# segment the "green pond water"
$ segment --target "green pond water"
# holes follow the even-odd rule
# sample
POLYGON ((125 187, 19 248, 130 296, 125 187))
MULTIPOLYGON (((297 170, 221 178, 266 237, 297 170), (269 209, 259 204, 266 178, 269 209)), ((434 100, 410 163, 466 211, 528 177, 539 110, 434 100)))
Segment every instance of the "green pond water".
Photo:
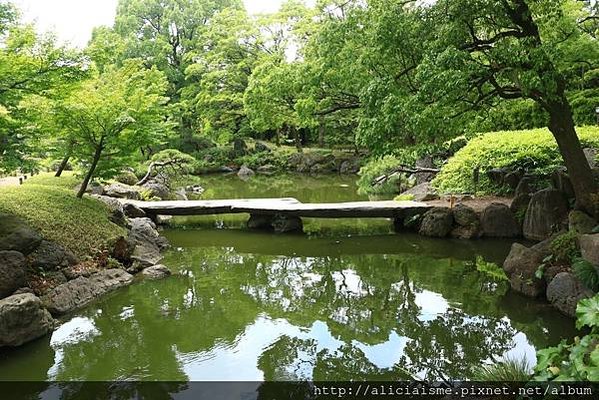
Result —
MULTIPOLYGON (((414 235, 392 234, 389 220, 328 221, 306 220, 307 235, 277 235, 247 231, 242 227, 247 217, 235 216, 177 219, 173 228, 164 231, 173 247, 164 261, 176 274, 165 281, 145 281, 121 290, 61 320, 54 334, 17 349, 0 351, 0 380, 100 381, 111 380, 185 381, 190 380, 338 380, 361 379, 392 380, 416 378, 432 380, 471 378, 474 366, 508 357, 535 360, 535 351, 575 335, 573 320, 565 318, 544 303, 523 298, 478 272, 476 266, 486 262, 502 263, 509 250, 510 242, 431 240, 414 235)), ((255 179, 246 183, 235 177, 214 176, 203 179, 207 198, 252 197, 295 197, 302 201, 345 201, 359 199, 353 178, 292 176, 255 179)))

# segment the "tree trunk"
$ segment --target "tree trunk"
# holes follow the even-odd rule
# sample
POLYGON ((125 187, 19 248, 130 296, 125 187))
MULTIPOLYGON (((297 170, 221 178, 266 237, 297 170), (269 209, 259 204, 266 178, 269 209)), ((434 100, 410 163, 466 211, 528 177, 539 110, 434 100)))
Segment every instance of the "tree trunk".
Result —
POLYGON ((90 182, 93 177, 95 171, 99 161, 101 157, 101 154, 103 150, 103 140, 101 140, 100 145, 97 146, 92 163, 88 172, 85 178, 77 195, 78 198, 82 198, 84 195, 90 182))
POLYGON ((591 215, 597 216, 597 209, 595 202, 594 195, 597 195, 597 186, 591 169, 584 154, 581 143, 575 130, 575 126, 570 105, 564 97, 560 101, 552 102, 548 108, 550 116, 550 121, 549 128, 556 140, 561 154, 563 158, 568 171, 569 176, 574 189, 576 200, 576 208, 586 212, 591 215))
POLYGON ((68 164, 70 158, 70 154, 67 154, 63 159, 60 164, 56 172, 55 177, 61 177, 61 176, 68 164))
POLYGON ((293 136, 295 140, 295 143, 298 153, 302 153, 303 151, 301 137, 300 132, 297 128, 292 126, 290 129, 292 130, 293 136))
POLYGON ((325 126, 324 117, 320 117, 319 126, 319 132, 318 130, 319 136, 319 146, 320 148, 324 148, 325 144, 325 126))
POLYGON ((281 132, 281 128, 277 128, 275 132, 275 143, 277 147, 280 147, 280 140, 281 132))

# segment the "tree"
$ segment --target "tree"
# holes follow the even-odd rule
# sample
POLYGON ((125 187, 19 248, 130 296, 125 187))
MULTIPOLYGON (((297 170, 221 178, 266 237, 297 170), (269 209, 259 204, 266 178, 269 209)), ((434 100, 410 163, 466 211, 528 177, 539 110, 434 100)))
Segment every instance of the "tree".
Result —
POLYGON ((39 36, 32 26, 19 25, 16 11, 2 2, 0 8, 0 169, 13 170, 31 162, 30 158, 40 147, 36 145, 38 132, 31 129, 21 104, 29 97, 37 95, 49 98, 58 98, 63 95, 65 89, 85 76, 84 60, 79 52, 55 45, 55 38, 51 35, 39 36))
POLYGON ((301 91, 301 81, 299 77, 299 70, 303 65, 299 63, 279 62, 275 61, 265 62, 258 66, 251 78, 244 99, 245 108, 252 127, 258 132, 275 131, 278 144, 281 133, 286 130, 294 140, 297 148, 300 152, 302 147, 298 128, 303 128, 298 109, 298 104, 297 100, 301 91))
POLYGON ((228 8, 216 14, 202 36, 205 46, 199 51, 193 53, 191 57, 194 61, 186 70, 187 85, 182 91, 182 99, 189 104, 197 121, 198 128, 204 136, 210 136, 221 141, 226 141, 237 135, 248 135, 251 131, 244 108, 243 97, 248 85, 249 79, 259 59, 267 53, 259 26, 245 11, 234 8, 228 8))
POLYGON ((77 197, 83 196, 90 181, 96 176, 109 176, 115 174, 131 157, 140 147, 160 141, 168 131, 170 125, 166 119, 164 105, 168 99, 164 96, 167 86, 167 82, 163 74, 155 68, 145 69, 140 60, 127 60, 121 68, 109 67, 102 73, 96 73, 92 79, 86 81, 65 100, 57 102, 54 106, 56 123, 66 127, 67 139, 78 144, 73 149, 73 155, 88 168, 77 197))
POLYGON ((124 39, 111 28, 102 26, 93 29, 92 37, 85 50, 85 54, 93 61, 97 69, 102 73, 106 67, 113 65, 120 66, 125 58, 126 43, 125 43, 124 39))
POLYGON ((438 33, 437 38, 426 44, 426 55, 418 65, 417 74, 420 85, 418 94, 422 103, 430 110, 453 110, 453 115, 458 116, 475 109, 495 106, 498 99, 509 100, 526 98, 534 101, 549 114, 548 126, 556 140, 573 184, 578 208, 596 215, 597 186, 583 152, 576 131, 570 103, 566 94, 571 82, 570 68, 575 65, 585 50, 597 53, 596 43, 581 27, 579 22, 586 12, 572 0, 479 0, 475 1, 457 0, 442 0, 429 7, 405 13, 408 18, 411 13, 417 13, 428 27, 438 33))
POLYGON ((202 37, 204 30, 208 27, 213 16, 221 10, 228 7, 242 8, 241 0, 119 0, 114 30, 125 40, 124 58, 141 58, 147 67, 155 67, 164 73, 168 82, 167 94, 173 120, 177 119, 182 136, 190 136, 195 129, 193 114, 188 103, 181 100, 181 90, 187 86, 185 71, 193 61, 192 54, 205 48, 205 43, 202 37))

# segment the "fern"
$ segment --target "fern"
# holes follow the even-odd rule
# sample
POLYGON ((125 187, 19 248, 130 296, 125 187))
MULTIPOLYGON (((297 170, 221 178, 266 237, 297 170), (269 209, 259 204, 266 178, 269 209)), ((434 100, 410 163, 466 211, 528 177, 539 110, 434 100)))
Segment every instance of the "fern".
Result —
POLYGON ((581 258, 575 258, 573 265, 573 269, 575 274, 578 278, 586 287, 594 292, 599 292, 599 273, 594 265, 585 260, 581 258))

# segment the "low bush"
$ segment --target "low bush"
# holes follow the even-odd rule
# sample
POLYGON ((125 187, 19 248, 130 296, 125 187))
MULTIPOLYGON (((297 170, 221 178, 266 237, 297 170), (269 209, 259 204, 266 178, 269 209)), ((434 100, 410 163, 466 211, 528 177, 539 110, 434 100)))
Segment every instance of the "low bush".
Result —
POLYGON ((401 192, 401 186, 408 190, 411 185, 404 174, 395 174, 387 179, 382 183, 374 184, 377 178, 386 175, 390 175, 404 164, 403 160, 394 156, 386 156, 381 158, 371 160, 360 170, 358 184, 360 194, 396 194, 401 192))
MULTIPOLYGON (((455 154, 442 169, 432 184, 441 193, 469 193, 492 194, 499 193, 503 190, 493 185, 485 173, 495 168, 523 169, 534 175, 545 176, 563 164, 556 142, 551 133, 546 129, 533 129, 535 130, 493 132, 480 135, 471 140, 466 146, 455 154), (479 180, 477 184, 474 179, 474 172, 477 168, 479 172, 479 180)), ((589 146, 599 147, 599 127, 582 127, 577 130, 583 146, 589 146)))
POLYGON ((570 231, 556 237, 550 244, 550 249, 556 260, 564 263, 571 264, 573 260, 580 256, 580 253, 578 241, 578 234, 574 231, 570 231))
POLYGON ((134 185, 139 181, 139 179, 136 174, 130 171, 123 171, 119 174, 115 178, 116 181, 124 184, 133 186, 134 185))

